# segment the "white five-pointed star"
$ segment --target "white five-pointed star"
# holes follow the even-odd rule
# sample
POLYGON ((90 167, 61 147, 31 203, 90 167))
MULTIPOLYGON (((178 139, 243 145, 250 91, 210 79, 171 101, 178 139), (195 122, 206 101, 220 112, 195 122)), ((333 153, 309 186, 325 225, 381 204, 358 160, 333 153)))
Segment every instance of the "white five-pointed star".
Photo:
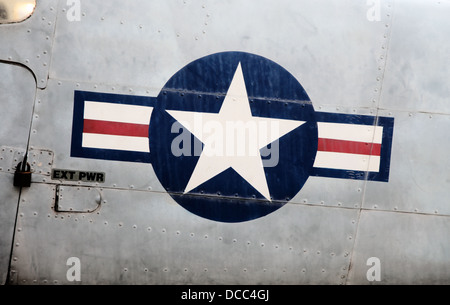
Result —
POLYGON ((305 123, 305 121, 299 121, 258 117, 252 116, 242 69, 239 63, 219 113, 203 113, 183 111, 167 110, 167 112, 202 142, 204 147, 197 164, 184 191, 186 193, 230 168, 234 170, 263 196, 270 201, 270 194, 262 160, 260 150, 305 123), (242 133, 245 126, 249 127, 247 140, 241 137, 241 142, 235 143, 235 133, 242 133), (249 148, 244 154, 235 152, 235 146, 249 148), (216 134, 211 135, 211 129, 216 129, 216 134), (219 152, 229 152, 224 154, 219 152))

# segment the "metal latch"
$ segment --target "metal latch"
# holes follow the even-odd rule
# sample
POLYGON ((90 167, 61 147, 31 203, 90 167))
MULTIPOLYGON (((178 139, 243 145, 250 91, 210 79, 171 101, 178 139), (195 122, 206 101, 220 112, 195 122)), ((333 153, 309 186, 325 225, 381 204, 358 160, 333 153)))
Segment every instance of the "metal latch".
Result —
POLYGON ((14 176, 14 186, 17 187, 30 187, 31 185, 31 181, 32 175, 31 168, 30 164, 26 162, 26 160, 23 161, 25 162, 20 162, 17 166, 14 176))

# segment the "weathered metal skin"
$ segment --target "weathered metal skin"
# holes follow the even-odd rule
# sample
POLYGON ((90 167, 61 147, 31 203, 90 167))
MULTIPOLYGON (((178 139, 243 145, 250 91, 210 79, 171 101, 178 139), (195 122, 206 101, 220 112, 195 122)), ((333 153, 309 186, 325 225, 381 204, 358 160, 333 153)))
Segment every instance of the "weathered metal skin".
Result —
MULTIPOLYGON (((449 173, 450 86, 449 1, 390 0, 370 1, 333 0, 271 1, 145 1, 83 1, 41 0, 31 17, 20 23, 0 24, 0 97, 2 106, 0 140, 0 284, 450 284, 450 182, 449 173), (85 132, 76 122, 86 120, 88 116, 78 108, 88 102, 106 102, 155 108, 150 124, 157 122, 158 112, 171 102, 163 94, 178 96, 183 100, 206 101, 205 92, 186 91, 190 84, 180 89, 165 87, 178 71, 200 59, 222 52, 234 52, 235 57, 250 54, 275 62, 301 84, 309 99, 303 102, 314 111, 317 123, 328 113, 350 118, 344 123, 361 124, 372 118, 374 127, 390 128, 378 145, 390 144, 383 179, 370 179, 373 175, 365 171, 353 177, 310 173, 295 197, 275 201, 283 206, 264 216, 245 221, 218 221, 197 215, 179 204, 178 197, 186 195, 169 189, 160 175, 161 156, 139 159, 143 154, 120 153, 104 156, 100 150, 89 150, 90 155, 74 154, 76 131, 85 132), (33 173, 31 188, 13 187, 14 171, 26 154, 33 173), (80 259, 79 279, 70 277, 70 258, 80 259), (83 181, 68 173, 55 177, 51 171, 62 169, 84 174, 83 181), (95 101, 76 99, 80 95, 99 98, 95 101)), ((213 204, 224 200, 247 203, 267 200, 256 192, 254 197, 244 192, 235 197, 228 194, 229 185, 217 183, 214 190, 193 189, 191 196, 213 204)), ((254 106, 261 100, 275 108, 278 100, 272 96, 249 96, 249 104, 254 116, 270 115, 254 106)), ((234 66, 226 83, 212 82, 224 90, 206 92, 221 102, 226 97, 234 66)), ((317 143, 322 131, 319 123, 309 129, 317 133, 310 142, 317 143)), ((254 77, 243 66, 244 79, 254 77)), ((150 136, 157 134, 159 126, 152 126, 150 136)), ((218 114, 220 107, 212 103, 211 107, 218 114)))

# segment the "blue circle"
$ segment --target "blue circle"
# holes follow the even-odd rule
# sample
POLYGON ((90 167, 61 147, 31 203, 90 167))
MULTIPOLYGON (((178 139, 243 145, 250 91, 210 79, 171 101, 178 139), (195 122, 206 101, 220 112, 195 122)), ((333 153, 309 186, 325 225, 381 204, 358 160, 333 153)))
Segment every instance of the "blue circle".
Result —
POLYGON ((161 184, 176 202, 189 211, 197 215, 211 220, 223 222, 241 222, 256 219, 274 212, 292 199, 301 189, 310 175, 317 151, 318 134, 314 108, 307 94, 299 82, 285 69, 271 60, 257 55, 241 52, 224 52, 210 55, 192 62, 176 73, 166 84, 159 95, 152 116, 149 132, 151 157, 154 170, 161 184), (231 167, 187 193, 184 192, 199 159, 199 154, 195 152, 195 148, 202 148, 202 143, 195 137, 190 134, 190 141, 185 141, 182 148, 192 152, 177 155, 172 152, 172 143, 181 134, 172 128, 176 121, 166 110, 173 110, 206 113, 215 113, 219 112, 239 63, 241 64, 250 105, 252 116, 277 119, 305 121, 306 123, 287 134, 264 150, 273 153, 262 158, 268 162, 278 159, 276 163, 263 168, 272 200, 267 199, 244 179, 231 167), (274 152, 278 144, 277 157, 274 152))

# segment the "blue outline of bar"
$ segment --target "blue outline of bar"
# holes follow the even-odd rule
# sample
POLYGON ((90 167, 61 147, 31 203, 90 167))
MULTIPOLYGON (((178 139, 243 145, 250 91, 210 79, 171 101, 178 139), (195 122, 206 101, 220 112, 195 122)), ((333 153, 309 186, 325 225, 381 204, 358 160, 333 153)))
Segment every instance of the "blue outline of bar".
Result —
POLYGON ((82 91, 74 91, 74 106, 72 130, 71 157, 74 157, 118 161, 123 161, 143 163, 151 163, 151 153, 116 150, 104 149, 88 148, 82 147, 82 138, 84 123, 84 109, 85 101, 90 101, 131 105, 135 105, 153 107, 156 103, 156 98, 152 97, 125 95, 101 93, 82 91))
POLYGON ((343 114, 320 112, 316 112, 316 118, 318 122, 342 123, 347 124, 352 124, 374 126, 382 126, 383 128, 382 143, 380 157, 380 168, 379 172, 372 172, 348 170, 321 168, 312 168, 311 176, 325 177, 345 179, 365 180, 385 182, 389 181, 390 164, 393 136, 394 122, 394 118, 390 117, 385 117, 361 115, 355 115, 343 114))

